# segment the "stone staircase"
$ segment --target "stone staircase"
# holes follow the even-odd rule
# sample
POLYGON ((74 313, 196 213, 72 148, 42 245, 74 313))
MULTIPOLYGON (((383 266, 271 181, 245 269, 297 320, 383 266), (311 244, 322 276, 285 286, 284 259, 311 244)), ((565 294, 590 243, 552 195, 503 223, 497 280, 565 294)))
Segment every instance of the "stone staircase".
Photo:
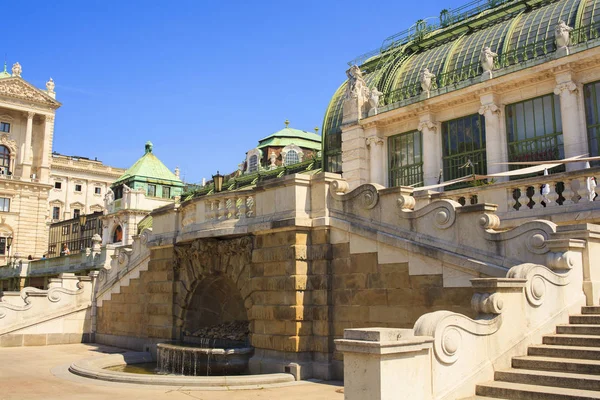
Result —
POLYGON ((557 399, 600 399, 600 307, 582 307, 582 314, 570 316, 569 324, 557 325, 556 334, 544 336, 542 345, 529 346, 527 356, 512 357, 512 369, 495 371, 495 380, 477 385, 476 390, 477 395, 468 399, 546 399, 550 400, 557 399))

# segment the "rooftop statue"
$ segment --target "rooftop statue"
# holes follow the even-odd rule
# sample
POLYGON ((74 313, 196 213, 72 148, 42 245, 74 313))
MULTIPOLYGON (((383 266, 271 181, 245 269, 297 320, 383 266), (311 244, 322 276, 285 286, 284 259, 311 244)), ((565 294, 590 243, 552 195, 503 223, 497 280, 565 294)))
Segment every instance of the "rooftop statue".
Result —
POLYGON ((52 78, 50 78, 46 83, 46 88, 49 93, 54 93, 55 84, 52 78))
POLYGON ((21 66, 17 61, 12 67, 12 74, 13 78, 15 76, 20 77, 22 72, 22 70, 21 66))
POLYGON ((350 122, 356 121, 367 115, 370 108, 369 104, 371 93, 363 77, 361 70, 357 65, 353 65, 346 72, 348 79, 346 90, 343 100, 343 121, 350 122))
POLYGON ((492 72, 494 68, 494 58, 499 55, 490 50, 492 48, 486 46, 482 50, 480 56, 480 60, 481 66, 483 70, 482 79, 483 80, 491 79, 493 77, 492 72))
POLYGON ((370 90, 369 103, 370 109, 368 115, 370 116, 375 115, 378 113, 378 109, 380 101, 380 96, 384 94, 375 87, 374 87, 370 90))
POLYGON ((432 87, 433 81, 431 80, 435 79, 436 75, 432 74, 429 70, 428 68, 423 68, 423 70, 421 71, 419 79, 420 79, 421 87, 427 99, 428 98, 430 97, 430 91, 432 87))
POLYGON ((276 162, 277 156, 273 151, 272 151, 270 155, 270 164, 269 169, 272 170, 277 168, 276 162))
POLYGON ((568 47, 570 43, 570 33, 574 29, 570 27, 562 20, 560 20, 557 25, 555 29, 555 37, 557 48, 557 58, 569 54, 569 50, 568 47))
POLYGON ((350 68, 346 72, 348 79, 348 85, 346 91, 346 98, 357 98, 361 94, 366 97, 368 97, 369 91, 368 87, 365 82, 362 73, 361 69, 356 65, 354 65, 350 68))

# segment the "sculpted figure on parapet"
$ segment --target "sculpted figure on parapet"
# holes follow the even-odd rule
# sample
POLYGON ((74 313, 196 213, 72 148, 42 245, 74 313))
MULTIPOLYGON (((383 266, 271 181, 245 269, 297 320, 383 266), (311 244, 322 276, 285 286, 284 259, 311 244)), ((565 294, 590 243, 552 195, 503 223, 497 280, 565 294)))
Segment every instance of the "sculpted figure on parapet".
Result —
POLYGON ((436 76, 432 73, 430 72, 428 68, 423 68, 423 69, 420 74, 420 79, 421 87, 427 98, 429 98, 431 89, 432 87, 433 80, 436 76))
POLYGON ((557 25, 555 29, 555 38, 557 47, 560 48, 568 47, 570 43, 570 33, 574 29, 570 27, 562 20, 560 20, 557 25))
POLYGON ((22 72, 22 68, 20 64, 17 61, 12 67, 12 76, 15 76, 20 77, 22 72))
POLYGON ((494 66, 494 58, 498 56, 499 55, 490 50, 492 49, 489 47, 484 47, 481 52, 480 59, 481 65, 484 72, 490 72, 493 70, 494 66))
POLYGON ((369 95, 369 89, 364 80, 362 73, 360 69, 357 65, 353 65, 351 68, 346 71, 347 76, 349 81, 346 90, 345 99, 357 98, 361 93, 366 99, 369 95))

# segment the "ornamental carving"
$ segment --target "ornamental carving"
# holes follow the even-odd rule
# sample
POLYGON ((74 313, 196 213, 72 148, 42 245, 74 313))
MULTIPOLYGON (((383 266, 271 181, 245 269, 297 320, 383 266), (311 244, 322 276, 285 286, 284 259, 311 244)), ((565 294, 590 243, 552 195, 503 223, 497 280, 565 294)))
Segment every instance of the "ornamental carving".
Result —
POLYGON ((21 80, 9 79, 0 81, 0 95, 40 103, 56 107, 60 104, 46 94, 29 84, 21 80))
POLYGON ((366 145, 370 147, 374 145, 382 145, 384 144, 384 140, 381 138, 377 136, 373 136, 366 138, 366 145))
POLYGON ((568 94, 573 93, 577 91, 577 86, 574 82, 570 81, 566 82, 560 83, 555 87, 554 92, 554 94, 559 95, 563 94, 565 92, 568 94))
POLYGON ((437 129, 437 124, 432 121, 421 121, 420 123, 419 121, 418 128, 417 126, 418 131, 423 132, 423 130, 427 130, 435 133, 435 132, 437 129))
POLYGON ((492 72, 494 68, 494 59, 499 55, 492 51, 490 47, 484 47, 480 54, 480 61, 483 72, 482 79, 486 80, 487 79, 491 79, 493 76, 492 72))
POLYGON ((3 134, 1 135, 0 136, 0 145, 2 145, 8 148, 13 158, 17 155, 17 145, 16 141, 10 138, 8 134, 3 134))
POLYGON ((500 114, 500 109, 496 104, 490 103, 492 104, 486 104, 481 106, 479 110, 479 114, 481 115, 492 114, 500 114))
POLYGON ((350 202, 350 206, 356 205, 360 208, 368 210, 372 209, 379 203, 379 190, 384 189, 383 185, 375 184, 364 184, 353 190, 348 193, 345 193, 350 189, 346 181, 332 181, 330 184, 330 188, 329 192, 333 199, 337 201, 350 202))
POLYGON ((20 63, 16 62, 12 67, 12 76, 15 77, 21 77, 22 69, 20 63))

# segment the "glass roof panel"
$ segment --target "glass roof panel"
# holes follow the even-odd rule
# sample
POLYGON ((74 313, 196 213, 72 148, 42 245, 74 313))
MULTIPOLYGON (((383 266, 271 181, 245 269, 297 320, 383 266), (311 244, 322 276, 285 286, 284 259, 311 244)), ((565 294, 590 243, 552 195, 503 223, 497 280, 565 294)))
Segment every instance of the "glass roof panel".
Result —
POLYGON ((428 68, 430 72, 436 75, 442 73, 442 69, 445 61, 454 42, 452 41, 425 51, 413 57, 406 61, 406 67, 402 68, 400 74, 395 80, 392 90, 400 88, 406 85, 410 85, 419 82, 419 74, 423 68, 428 68))
POLYGON ((575 23, 578 5, 580 0, 562 0, 534 10, 524 15, 519 19, 511 36, 508 50, 519 48, 554 37, 554 29, 556 25, 560 20, 564 20, 569 26, 574 27, 575 23))
POLYGON ((478 62, 482 48, 489 46, 493 52, 500 54, 504 43, 504 39, 513 20, 511 19, 476 32, 463 38, 461 42, 452 54, 445 71, 451 71, 478 62))
MULTIPOLYGON (((584 26, 600 21, 600 0, 587 0, 582 16, 581 23, 584 26)), ((581 0, 584 1, 586 0, 581 0)))

